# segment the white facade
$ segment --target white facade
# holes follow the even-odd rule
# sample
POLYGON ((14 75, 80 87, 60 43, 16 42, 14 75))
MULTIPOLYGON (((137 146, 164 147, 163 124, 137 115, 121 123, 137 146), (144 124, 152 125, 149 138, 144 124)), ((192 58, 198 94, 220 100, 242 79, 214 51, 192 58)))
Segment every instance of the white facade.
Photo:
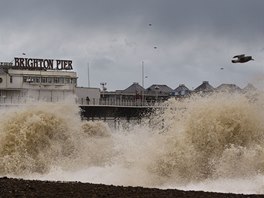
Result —
POLYGON ((11 66, 7 67, 2 64, 0 67, 0 101, 4 101, 21 102, 28 99, 39 101, 55 102, 61 100, 65 99, 69 96, 74 96, 77 83, 77 77, 76 72, 71 71, 53 70, 37 70, 17 69, 13 69, 11 66))

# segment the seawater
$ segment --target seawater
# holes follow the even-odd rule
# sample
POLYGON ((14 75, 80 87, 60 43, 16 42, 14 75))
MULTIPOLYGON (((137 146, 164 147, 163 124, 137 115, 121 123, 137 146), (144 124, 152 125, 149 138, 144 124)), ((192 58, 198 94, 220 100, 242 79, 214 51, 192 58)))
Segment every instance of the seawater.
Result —
POLYGON ((76 181, 131 186, 137 186, 163 188, 174 188, 186 190, 197 190, 251 194, 264 194, 264 96, 260 93, 235 94, 219 93, 205 96, 195 96, 182 100, 171 99, 164 104, 164 108, 158 110, 138 123, 122 125, 115 129, 110 127, 107 123, 100 121, 84 121, 80 119, 80 109, 71 101, 66 101, 59 103, 36 103, 14 108, 4 108, 0 110, 0 176, 4 176, 28 179, 70 181, 76 181))

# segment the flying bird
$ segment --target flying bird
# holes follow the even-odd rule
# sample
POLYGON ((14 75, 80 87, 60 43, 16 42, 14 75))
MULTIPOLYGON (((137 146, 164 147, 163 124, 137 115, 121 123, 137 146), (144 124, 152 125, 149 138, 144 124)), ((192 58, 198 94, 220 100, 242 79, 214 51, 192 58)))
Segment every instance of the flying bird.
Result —
POLYGON ((235 59, 231 61, 233 62, 231 63, 243 63, 247 62, 251 60, 255 60, 251 57, 253 56, 245 56, 245 54, 240 54, 242 55, 237 55, 233 57, 235 59))

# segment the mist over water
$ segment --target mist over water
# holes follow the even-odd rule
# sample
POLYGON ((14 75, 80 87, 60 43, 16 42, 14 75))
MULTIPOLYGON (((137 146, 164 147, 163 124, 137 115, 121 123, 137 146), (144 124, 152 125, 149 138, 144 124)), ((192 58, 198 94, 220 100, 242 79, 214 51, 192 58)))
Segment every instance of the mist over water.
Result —
POLYGON ((203 97, 195 96, 181 101, 173 99, 166 102, 163 109, 158 110, 139 124, 127 124, 116 129, 110 127, 104 122, 95 122, 81 121, 78 107, 72 102, 67 102, 51 104, 41 103, 15 108, 1 109, 0 120, 0 176, 19 177, 29 179, 75 181, 121 185, 167 188, 171 188, 240 193, 253 193, 264 194, 264 96, 259 93, 240 94, 219 93, 203 97))

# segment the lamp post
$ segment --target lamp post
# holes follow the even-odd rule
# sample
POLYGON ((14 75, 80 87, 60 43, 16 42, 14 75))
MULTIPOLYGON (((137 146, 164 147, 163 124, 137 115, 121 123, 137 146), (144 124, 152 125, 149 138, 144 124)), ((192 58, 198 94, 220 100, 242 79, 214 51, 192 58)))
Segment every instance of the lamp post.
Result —
POLYGON ((104 98, 104 92, 108 89, 105 87, 107 83, 105 82, 101 82, 100 84, 102 87, 102 98, 104 98))
POLYGON ((90 73, 89 62, 88 62, 87 66, 87 70, 88 74, 87 72, 88 76, 88 88, 90 88, 90 73))
POLYGON ((142 85, 143 89, 142 96, 142 105, 144 105, 145 99, 145 94, 144 96, 145 92, 144 83, 145 78, 148 78, 148 76, 145 76, 144 71, 144 61, 142 61, 142 85))
POLYGON ((144 74, 144 61, 142 61, 142 85, 143 89, 142 96, 142 106, 144 106, 144 91, 145 93, 144 84, 144 77, 145 79, 144 74))
POLYGON ((157 85, 155 86, 156 98, 156 103, 158 100, 158 94, 159 86, 157 85))

